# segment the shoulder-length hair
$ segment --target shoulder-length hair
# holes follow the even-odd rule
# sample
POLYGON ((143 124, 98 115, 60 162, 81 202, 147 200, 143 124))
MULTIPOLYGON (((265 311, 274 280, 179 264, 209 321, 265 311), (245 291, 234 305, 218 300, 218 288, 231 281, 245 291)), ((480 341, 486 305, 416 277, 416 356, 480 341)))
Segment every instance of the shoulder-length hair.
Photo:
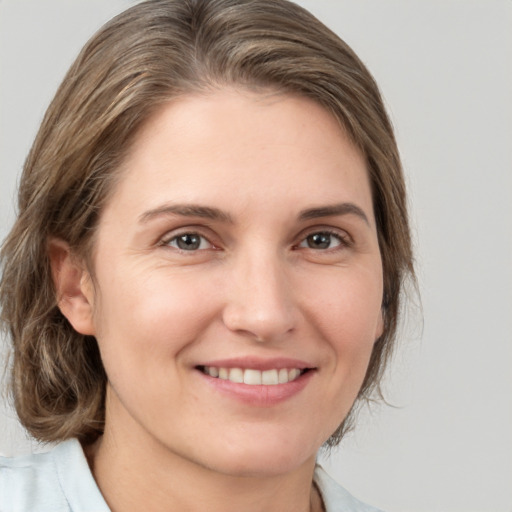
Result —
MULTIPOLYGON (((110 21, 86 44, 67 74, 48 109, 24 167, 20 183, 17 219, 0 252, 3 269, 0 285, 1 320, 11 337, 13 350, 11 388, 17 413, 23 425, 40 441, 54 441, 75 437, 86 443, 97 439, 104 426, 106 377, 95 338, 78 334, 59 311, 48 255, 48 240, 54 236, 67 242, 74 252, 89 262, 99 217, 117 181, 119 167, 135 135, 148 118, 171 98, 216 87, 232 86, 297 94, 312 99, 332 114, 364 155, 372 191, 384 277, 382 308, 385 326, 383 334, 376 342, 358 400, 375 396, 395 338, 405 278, 414 274, 404 181, 393 130, 374 79, 350 47, 303 8, 285 0, 149 0, 132 7, 110 21)), ((327 442, 334 446, 350 425, 351 414, 327 442)))

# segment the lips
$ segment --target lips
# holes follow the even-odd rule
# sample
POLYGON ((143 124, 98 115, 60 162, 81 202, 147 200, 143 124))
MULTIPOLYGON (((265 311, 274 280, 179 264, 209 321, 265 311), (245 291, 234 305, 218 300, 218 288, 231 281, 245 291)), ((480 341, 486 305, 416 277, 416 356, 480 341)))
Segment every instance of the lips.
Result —
POLYGON ((308 370, 305 368, 274 368, 265 370, 261 370, 253 368, 227 367, 217 366, 199 366, 198 368, 205 374, 211 377, 229 381, 235 383, 243 383, 249 385, 266 385, 270 386, 289 383, 295 380, 308 370))
POLYGON ((218 393, 245 405, 260 407, 268 407, 277 405, 300 393, 308 384, 317 373, 317 369, 313 364, 295 359, 285 358, 262 359, 258 358, 247 357, 241 358, 210 361, 195 366, 196 371, 203 378, 203 382, 208 385, 218 393))

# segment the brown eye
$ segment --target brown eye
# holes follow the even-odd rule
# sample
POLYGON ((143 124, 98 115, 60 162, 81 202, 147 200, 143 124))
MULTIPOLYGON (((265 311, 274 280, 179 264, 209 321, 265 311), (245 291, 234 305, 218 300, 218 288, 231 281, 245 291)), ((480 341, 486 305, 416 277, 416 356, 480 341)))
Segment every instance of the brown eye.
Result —
POLYGON ((329 249, 340 246, 342 243, 341 237, 333 233, 325 232, 319 232, 308 235, 299 245, 299 247, 305 247, 311 249, 322 250, 329 249))

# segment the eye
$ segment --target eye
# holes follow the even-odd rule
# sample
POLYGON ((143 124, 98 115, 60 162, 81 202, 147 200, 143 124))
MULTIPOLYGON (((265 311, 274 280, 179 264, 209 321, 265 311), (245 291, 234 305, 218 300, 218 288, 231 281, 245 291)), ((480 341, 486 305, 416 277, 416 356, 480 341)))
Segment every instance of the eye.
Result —
POLYGON ((347 245, 344 239, 338 234, 326 231, 312 233, 305 238, 297 247, 306 248, 317 250, 323 250, 332 249, 343 245, 347 245))
POLYGON ((163 245, 173 247, 183 251, 195 251, 200 250, 209 249, 213 247, 212 245, 206 238, 199 234, 191 232, 192 233, 182 233, 166 241, 164 241, 163 245))

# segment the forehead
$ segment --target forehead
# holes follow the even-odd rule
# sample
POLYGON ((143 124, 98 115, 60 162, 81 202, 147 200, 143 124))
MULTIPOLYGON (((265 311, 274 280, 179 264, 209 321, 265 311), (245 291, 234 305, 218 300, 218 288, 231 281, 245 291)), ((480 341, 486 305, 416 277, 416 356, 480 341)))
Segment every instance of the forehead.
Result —
POLYGON ((371 209, 370 190, 364 157, 350 140, 337 119, 317 103, 307 98, 286 94, 249 92, 244 90, 225 89, 203 94, 193 94, 176 99, 161 107, 138 133, 122 167, 121 178, 114 196, 130 203, 132 210, 146 203, 172 200, 183 202, 200 200, 224 207, 227 200, 234 206, 239 203, 246 204, 258 200, 261 205, 281 202, 284 196, 302 203, 308 198, 311 203, 336 202, 357 197, 364 207, 371 209))

